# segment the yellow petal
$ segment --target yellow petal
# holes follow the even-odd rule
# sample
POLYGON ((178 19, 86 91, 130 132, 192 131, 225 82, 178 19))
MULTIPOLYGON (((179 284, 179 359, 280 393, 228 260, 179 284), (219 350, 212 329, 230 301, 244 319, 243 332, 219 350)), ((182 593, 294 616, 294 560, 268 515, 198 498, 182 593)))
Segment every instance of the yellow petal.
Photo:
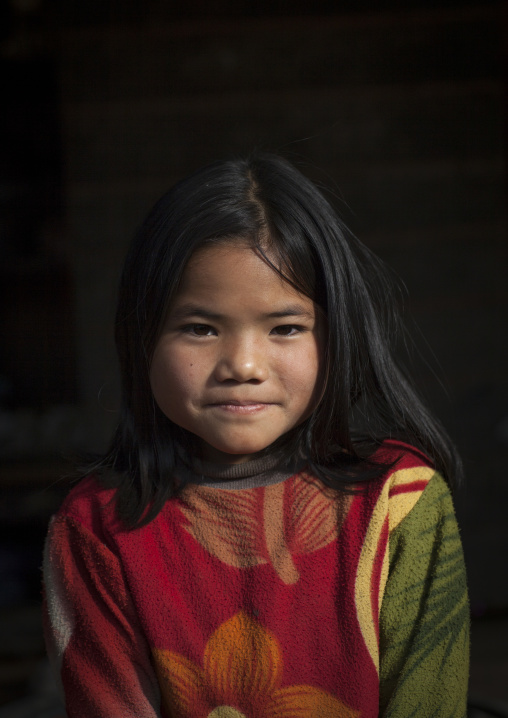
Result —
POLYGON ((204 668, 208 681, 213 687, 217 702, 227 705, 248 704, 273 691, 278 684, 282 668, 280 651, 276 638, 257 621, 242 611, 221 625, 209 639, 204 653, 204 668))
POLYGON ((412 468, 395 471, 390 480, 389 517, 389 528, 390 534, 410 512, 421 496, 425 487, 436 472, 431 467, 420 466, 412 468))
POLYGON ((328 718, 357 718, 360 714, 330 694, 315 687, 302 685, 295 685, 275 691, 265 710, 266 718, 307 718, 311 716, 322 716, 328 718))
MULTIPOLYGON (((399 524, 415 504, 422 493, 423 489, 419 484, 427 484, 435 471, 426 466, 397 470, 384 485, 373 510, 359 559, 355 584, 355 600, 358 621, 364 641, 378 673, 379 671, 379 650, 376 626, 378 618, 374 613, 374 606, 372 598, 372 576, 374 571, 384 527, 387 520, 389 531, 399 524), (409 488, 407 493, 396 493, 390 498, 393 489, 400 491, 405 484, 409 488)), ((380 610, 388 575, 388 567, 389 559, 387 545, 382 559, 377 602, 378 614, 380 610)))
POLYGON ((204 716, 208 713, 206 709, 207 704, 206 697, 203 693, 205 686, 203 671, 188 659, 176 653, 166 650, 153 649, 154 663, 160 686, 163 705, 168 715, 177 715, 192 716, 201 715, 205 711, 204 716))

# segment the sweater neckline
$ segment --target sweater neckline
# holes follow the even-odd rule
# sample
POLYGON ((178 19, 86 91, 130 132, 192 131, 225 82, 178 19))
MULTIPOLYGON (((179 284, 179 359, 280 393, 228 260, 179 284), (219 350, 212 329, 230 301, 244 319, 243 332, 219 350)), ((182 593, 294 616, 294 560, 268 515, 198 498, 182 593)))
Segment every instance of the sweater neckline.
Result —
POLYGON ((280 483, 304 468, 306 462, 301 455, 288 457, 280 452, 269 454, 238 464, 219 463, 203 461, 193 456, 188 456, 181 448, 178 452, 178 461, 177 472, 186 484, 195 484, 207 487, 235 490, 249 488, 255 488, 280 483))

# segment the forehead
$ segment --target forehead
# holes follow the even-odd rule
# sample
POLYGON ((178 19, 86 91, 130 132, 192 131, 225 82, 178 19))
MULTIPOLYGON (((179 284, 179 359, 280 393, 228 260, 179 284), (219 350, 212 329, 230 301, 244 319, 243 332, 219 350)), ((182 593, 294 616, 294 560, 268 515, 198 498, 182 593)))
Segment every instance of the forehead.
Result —
MULTIPOLYGON (((267 305, 274 302, 297 301, 305 306, 307 312, 313 305, 313 301, 290 285, 248 242, 239 240, 209 245, 201 248, 194 253, 185 268, 173 306, 193 298, 209 302, 233 300, 241 305, 252 303, 267 305)), ((263 249, 269 259, 277 267, 277 258, 267 250, 263 249)))

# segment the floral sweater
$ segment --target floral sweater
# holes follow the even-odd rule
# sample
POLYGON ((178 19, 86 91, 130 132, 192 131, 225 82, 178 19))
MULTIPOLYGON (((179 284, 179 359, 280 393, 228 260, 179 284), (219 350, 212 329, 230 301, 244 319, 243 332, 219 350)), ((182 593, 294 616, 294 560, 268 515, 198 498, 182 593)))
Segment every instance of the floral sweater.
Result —
POLYGON ((449 491, 422 454, 405 445, 389 441, 380 449, 384 461, 395 463, 385 476, 354 495, 331 491, 303 470, 282 480, 248 488, 241 481, 223 485, 190 484, 145 527, 126 531, 115 519, 112 490, 102 488, 94 478, 83 480, 74 488, 51 523, 45 553, 45 628, 49 655, 64 688, 68 718, 282 718, 331 717, 462 718, 465 714, 468 668, 468 607, 462 551, 449 491))

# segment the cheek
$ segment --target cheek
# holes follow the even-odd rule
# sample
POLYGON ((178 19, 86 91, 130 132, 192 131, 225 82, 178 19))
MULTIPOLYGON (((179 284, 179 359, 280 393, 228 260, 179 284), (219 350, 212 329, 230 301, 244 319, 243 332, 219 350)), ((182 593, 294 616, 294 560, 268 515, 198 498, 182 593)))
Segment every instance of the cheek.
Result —
POLYGON ((292 357, 290 362, 286 364, 287 379, 291 389, 294 393, 295 397, 300 396, 302 402, 308 401, 319 387, 320 379, 320 371, 321 361, 319 349, 317 345, 312 342, 305 350, 292 357))
POLYGON ((193 361, 182 352, 164 350, 164 347, 155 350, 150 371, 150 382, 153 394, 158 404, 164 409, 166 404, 175 399, 181 400, 191 393, 196 383, 196 368, 193 361))

